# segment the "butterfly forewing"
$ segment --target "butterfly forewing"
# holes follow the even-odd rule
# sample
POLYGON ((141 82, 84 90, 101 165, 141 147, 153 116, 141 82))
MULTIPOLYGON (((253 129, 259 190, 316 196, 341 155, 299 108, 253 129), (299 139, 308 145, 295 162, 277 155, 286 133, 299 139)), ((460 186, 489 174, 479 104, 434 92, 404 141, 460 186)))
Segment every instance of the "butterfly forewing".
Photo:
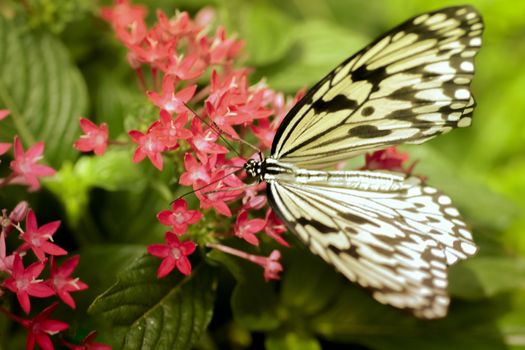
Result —
POLYGON ((307 183, 298 177, 293 182, 273 181, 268 184, 268 196, 271 204, 285 224, 315 253, 334 266, 349 279, 371 290, 373 295, 378 301, 411 311, 417 316, 427 318, 443 317, 447 311, 449 299, 446 293, 447 281, 446 269, 448 265, 474 254, 477 249, 457 210, 451 206, 450 198, 430 187, 420 185, 417 178, 402 180, 400 186, 391 186, 393 175, 385 174, 381 180, 376 172, 368 187, 362 180, 369 172, 362 172, 360 186, 336 186, 328 180, 315 183, 307 183))
POLYGON ((278 130, 272 146, 272 157, 307 168, 327 166, 357 154, 401 143, 421 143, 456 127, 465 127, 471 124, 471 114, 475 103, 469 88, 474 72, 474 58, 480 47, 483 26, 479 14, 471 6, 447 8, 412 18, 381 37, 364 49, 342 63, 311 89, 303 99, 296 104, 284 119, 278 130))

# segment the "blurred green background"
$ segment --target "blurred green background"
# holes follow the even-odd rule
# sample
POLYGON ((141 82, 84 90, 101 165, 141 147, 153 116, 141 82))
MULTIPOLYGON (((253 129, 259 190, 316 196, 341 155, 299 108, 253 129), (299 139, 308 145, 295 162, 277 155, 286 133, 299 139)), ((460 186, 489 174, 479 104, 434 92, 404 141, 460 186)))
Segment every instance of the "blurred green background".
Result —
MULTIPOLYGON (((450 290, 454 298, 449 317, 442 321, 422 322, 377 303, 359 289, 350 285, 329 267, 297 246, 285 254, 286 270, 280 285, 263 283, 258 270, 222 256, 213 257, 233 273, 221 272, 214 314, 209 330, 194 347, 201 349, 242 348, 291 349, 347 348, 366 349, 522 349, 525 345, 525 1, 470 0, 484 17, 485 31, 472 88, 478 104, 472 127, 454 131, 423 145, 402 148, 420 161, 415 171, 428 177, 430 183, 451 195, 473 228, 475 239, 481 248, 478 256, 452 268, 450 274, 450 290)), ((91 287, 83 302, 83 309, 115 279, 114 271, 144 250, 143 244, 161 241, 162 229, 155 222, 155 214, 171 200, 170 193, 161 182, 174 184, 172 177, 179 170, 170 168, 161 177, 148 165, 132 166, 127 151, 113 151, 101 158, 83 157, 78 159, 68 145, 78 136, 77 118, 80 114, 109 123, 113 138, 141 123, 129 117, 151 112, 125 59, 125 51, 116 41, 109 27, 96 17, 97 3, 90 0, 55 1, 49 0, 26 0, 32 11, 24 12, 23 20, 36 30, 53 33, 28 40, 20 49, 19 67, 40 67, 48 78, 39 85, 16 70, 2 72, 3 84, 13 88, 15 100, 24 101, 22 91, 32 89, 31 98, 45 97, 47 102, 30 108, 20 102, 21 110, 30 121, 46 116, 41 123, 31 121, 28 126, 39 130, 38 135, 49 142, 46 152, 52 164, 61 169, 57 180, 47 184, 48 192, 30 197, 32 203, 51 220, 64 219, 82 258, 80 275, 91 287), (57 77, 53 75, 53 63, 62 62, 72 71, 57 77), (67 107, 53 111, 54 100, 68 101, 67 107), (59 129, 64 136, 54 143, 53 133, 59 129), (60 94, 53 90, 56 81, 63 85, 60 94)), ((217 9, 218 21, 246 41, 245 64, 255 68, 253 83, 264 78, 269 86, 292 95, 300 88, 311 86, 339 63, 385 31, 419 13, 458 3, 453 1, 302 0, 288 1, 269 0, 263 1, 150 0, 141 2, 150 9, 150 19, 154 20, 155 8, 161 8, 171 15, 178 8, 194 13, 206 5, 217 9)), ((18 1, 4 1, 0 5, 0 13, 9 18, 18 15, 18 1)), ((11 190, 2 200, 12 204, 27 195, 22 191, 11 190)), ((79 326, 98 322, 77 313, 79 326)), ((109 337, 110 327, 101 335, 109 337)))

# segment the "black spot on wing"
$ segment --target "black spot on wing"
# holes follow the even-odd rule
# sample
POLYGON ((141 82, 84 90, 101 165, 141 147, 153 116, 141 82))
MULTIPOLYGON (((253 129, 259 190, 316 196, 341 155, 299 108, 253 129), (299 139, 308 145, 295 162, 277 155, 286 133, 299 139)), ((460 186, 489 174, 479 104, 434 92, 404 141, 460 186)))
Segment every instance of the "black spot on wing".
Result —
POLYGON ((369 116, 373 114, 375 110, 374 107, 370 106, 367 106, 369 107, 365 107, 362 111, 362 113, 361 111, 362 116, 369 116))
POLYGON ((312 108, 313 108, 316 114, 324 112, 328 112, 329 113, 341 110, 349 109, 351 110, 356 109, 358 105, 357 101, 349 99, 344 95, 340 94, 335 96, 335 97, 328 101, 323 100, 322 98, 317 100, 312 104, 312 108))
POLYGON ((359 224, 370 224, 376 226, 373 222, 369 220, 364 217, 360 216, 347 212, 340 212, 338 215, 343 219, 348 220, 354 223, 359 224))
POLYGON ((386 136, 390 134, 391 134, 391 130, 381 130, 376 127, 377 126, 371 125, 360 125, 358 126, 353 128, 349 130, 349 134, 350 136, 354 136, 360 138, 374 138, 386 136))
POLYGON ((302 226, 310 226, 314 228, 321 233, 327 233, 334 232, 334 228, 331 227, 326 225, 316 220, 309 220, 303 217, 297 219, 296 224, 298 224, 302 226))

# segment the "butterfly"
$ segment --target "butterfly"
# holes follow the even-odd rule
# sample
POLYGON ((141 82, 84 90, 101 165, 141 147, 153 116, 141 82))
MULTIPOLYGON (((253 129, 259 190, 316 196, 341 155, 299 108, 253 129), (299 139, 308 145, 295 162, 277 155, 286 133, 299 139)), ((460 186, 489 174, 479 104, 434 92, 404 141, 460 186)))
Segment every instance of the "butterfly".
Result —
POLYGON ((469 87, 474 73, 474 58, 480 49, 483 24, 480 15, 472 6, 445 8, 416 16, 383 35, 363 49, 343 62, 316 84, 285 116, 274 137, 270 157, 248 160, 243 167, 248 175, 267 183, 267 195, 272 208, 284 223, 311 251, 329 263, 350 280, 370 290, 373 297, 380 302, 411 311, 417 317, 429 319, 445 317, 450 300, 447 291, 447 267, 476 253, 478 249, 466 224, 448 196, 422 182, 419 178, 386 171, 328 171, 318 170, 357 155, 404 143, 419 144, 458 127, 470 126, 475 103, 469 87))

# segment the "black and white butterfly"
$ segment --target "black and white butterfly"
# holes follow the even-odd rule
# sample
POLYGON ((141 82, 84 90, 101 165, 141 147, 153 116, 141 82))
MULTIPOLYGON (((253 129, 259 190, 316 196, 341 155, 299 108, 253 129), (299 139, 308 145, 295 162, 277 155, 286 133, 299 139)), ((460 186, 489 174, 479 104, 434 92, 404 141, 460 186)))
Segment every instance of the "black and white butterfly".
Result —
POLYGON ((421 143, 457 127, 470 126, 475 103, 469 88, 474 72, 474 59, 481 45, 482 19, 470 5, 446 8, 414 17, 385 34, 338 66, 311 89, 288 113, 277 131, 269 158, 249 161, 243 166, 249 175, 267 183, 267 193, 271 206, 292 233, 296 235, 316 254, 332 265, 350 280, 368 288, 379 302, 412 311, 418 317, 431 319, 445 316, 449 305, 447 291, 447 266, 476 253, 477 248, 467 227, 448 196, 412 177, 390 172, 372 171, 321 171, 316 169, 327 167, 353 156, 403 143, 421 143))

